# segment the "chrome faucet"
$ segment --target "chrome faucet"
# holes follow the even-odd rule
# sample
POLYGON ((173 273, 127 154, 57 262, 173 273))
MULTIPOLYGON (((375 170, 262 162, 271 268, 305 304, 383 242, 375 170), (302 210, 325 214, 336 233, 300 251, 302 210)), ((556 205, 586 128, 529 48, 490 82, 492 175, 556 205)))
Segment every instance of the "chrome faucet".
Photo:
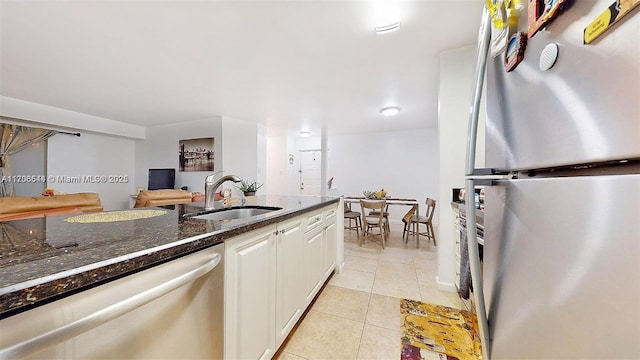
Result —
POLYGON ((205 178, 205 209, 209 210, 214 208, 214 196, 217 189, 219 187, 226 181, 240 182, 242 181, 238 176, 234 175, 227 175, 222 177, 214 182, 214 178, 218 173, 210 175, 205 178))

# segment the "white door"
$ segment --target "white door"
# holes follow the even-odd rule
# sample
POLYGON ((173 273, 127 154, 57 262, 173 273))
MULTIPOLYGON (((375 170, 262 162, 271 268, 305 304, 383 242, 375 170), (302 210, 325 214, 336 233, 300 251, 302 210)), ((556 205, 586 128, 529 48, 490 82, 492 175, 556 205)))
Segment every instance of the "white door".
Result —
POLYGON ((321 194, 321 152, 319 151, 301 151, 300 185, 300 195, 311 195, 320 196, 321 194))

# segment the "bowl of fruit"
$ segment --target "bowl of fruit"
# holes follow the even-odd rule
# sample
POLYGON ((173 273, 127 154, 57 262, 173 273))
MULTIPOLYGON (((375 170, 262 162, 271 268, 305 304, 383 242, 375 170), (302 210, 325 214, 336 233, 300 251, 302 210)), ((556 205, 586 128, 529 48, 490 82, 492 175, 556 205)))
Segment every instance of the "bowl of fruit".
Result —
POLYGON ((385 198, 387 192, 383 189, 376 191, 367 191, 369 190, 363 191, 363 193, 364 197, 368 199, 380 200, 381 199, 385 198))

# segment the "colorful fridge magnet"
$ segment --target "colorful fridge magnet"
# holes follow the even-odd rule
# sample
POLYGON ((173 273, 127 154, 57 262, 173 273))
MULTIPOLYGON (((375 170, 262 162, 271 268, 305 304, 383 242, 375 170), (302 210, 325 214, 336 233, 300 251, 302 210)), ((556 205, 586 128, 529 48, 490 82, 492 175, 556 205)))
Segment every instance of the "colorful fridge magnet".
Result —
POLYGON ((546 26, 557 17, 560 12, 570 3, 570 0, 529 0, 528 11, 528 37, 531 38, 541 29, 546 26))
POLYGON ((589 44, 630 12, 640 4, 640 0, 616 0, 603 12, 585 28, 583 38, 584 44, 589 44))
POLYGON ((509 34, 508 33, 508 28, 506 20, 506 15, 505 6, 503 0, 486 0, 487 4, 492 4, 489 10, 491 18, 491 37, 490 52, 492 57, 495 57, 501 54, 505 50, 509 34))
POLYGON ((517 32, 512 35, 509 41, 505 55, 505 68, 507 72, 514 70, 523 59, 527 41, 527 35, 523 32, 517 32))
POLYGON ((509 0, 505 2, 506 11, 508 20, 508 24, 510 31, 510 35, 516 32, 518 28, 518 24, 520 16, 521 11, 526 8, 526 4, 525 0, 509 0))
POLYGON ((489 13, 491 17, 491 37, 490 52, 492 57, 496 57, 505 51, 508 42, 509 34, 509 28, 507 22, 507 15, 504 0, 486 0, 487 8, 489 9, 489 13))
POLYGON ((496 28, 502 28, 506 26, 505 19, 501 11, 505 8, 504 0, 485 0, 486 7, 489 13, 493 27, 496 28))

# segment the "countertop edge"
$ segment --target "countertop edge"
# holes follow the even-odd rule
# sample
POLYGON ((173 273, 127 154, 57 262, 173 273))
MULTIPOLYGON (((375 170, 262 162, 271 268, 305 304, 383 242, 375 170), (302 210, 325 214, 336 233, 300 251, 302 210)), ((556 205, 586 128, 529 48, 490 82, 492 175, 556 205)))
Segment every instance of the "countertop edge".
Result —
POLYGON ((238 224, 238 226, 209 233, 202 234, 163 245, 147 249, 104 261, 17 284, 6 287, 9 291, 0 295, 0 320, 60 299, 153 267, 213 246, 223 243, 226 239, 270 225, 339 202, 341 198, 334 198, 299 209, 284 211, 273 216, 238 224))

